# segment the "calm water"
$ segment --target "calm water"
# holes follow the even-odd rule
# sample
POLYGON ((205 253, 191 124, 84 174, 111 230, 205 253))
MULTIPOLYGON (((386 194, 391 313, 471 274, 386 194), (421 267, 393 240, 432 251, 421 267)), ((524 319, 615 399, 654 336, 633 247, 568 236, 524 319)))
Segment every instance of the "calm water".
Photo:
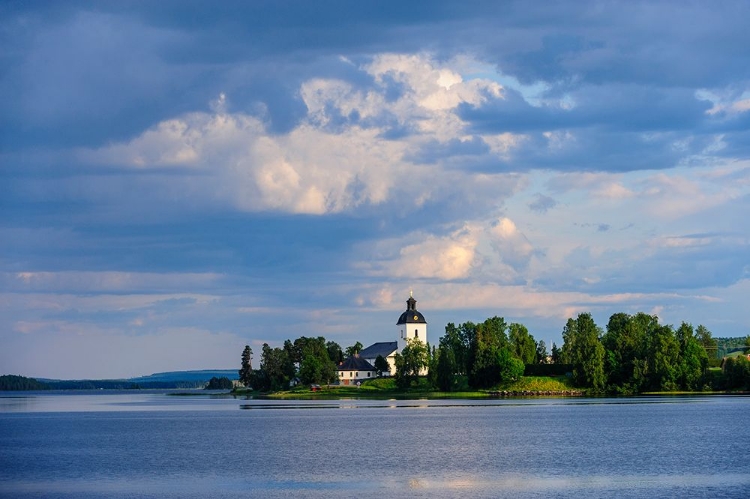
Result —
POLYGON ((471 401, 270 401, 168 396, 162 393, 119 393, 95 394, 27 394, 21 397, 0 396, 0 497, 92 498, 97 497, 213 498, 282 497, 594 497, 750 497, 750 397, 602 399, 555 399, 471 401))

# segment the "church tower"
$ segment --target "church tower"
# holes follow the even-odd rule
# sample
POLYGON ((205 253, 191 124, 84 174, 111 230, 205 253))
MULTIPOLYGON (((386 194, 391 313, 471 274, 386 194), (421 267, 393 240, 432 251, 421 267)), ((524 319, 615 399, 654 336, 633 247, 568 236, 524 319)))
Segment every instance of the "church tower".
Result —
POLYGON ((406 311, 402 313, 397 322, 398 336, 398 351, 401 352, 406 345, 407 339, 416 338, 427 345, 427 323, 423 315, 417 311, 416 306, 417 300, 413 298, 413 295, 410 291, 410 298, 406 301, 407 305, 406 311))

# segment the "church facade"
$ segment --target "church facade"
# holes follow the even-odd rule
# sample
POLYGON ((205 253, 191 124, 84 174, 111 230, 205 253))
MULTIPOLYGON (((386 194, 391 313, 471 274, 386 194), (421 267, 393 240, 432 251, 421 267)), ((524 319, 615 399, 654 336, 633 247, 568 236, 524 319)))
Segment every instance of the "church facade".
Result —
POLYGON ((374 377, 375 370, 374 365, 378 356, 382 356, 388 363, 389 371, 383 373, 384 377, 394 375, 396 371, 395 360, 395 355, 403 350, 407 345, 408 340, 415 338, 426 344, 427 340, 427 323, 423 314, 418 311, 416 307, 417 301, 410 292, 410 298, 406 301, 407 307, 396 322, 396 341, 375 343, 362 350, 359 354, 356 361, 350 361, 351 357, 343 362, 338 368, 340 382, 347 385, 355 383, 365 379, 370 379, 374 377))

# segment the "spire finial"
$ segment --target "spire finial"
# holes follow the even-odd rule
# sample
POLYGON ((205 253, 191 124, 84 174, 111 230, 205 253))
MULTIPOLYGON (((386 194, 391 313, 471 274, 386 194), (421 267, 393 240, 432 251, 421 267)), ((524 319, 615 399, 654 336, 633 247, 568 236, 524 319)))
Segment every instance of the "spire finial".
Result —
POLYGON ((414 290, 410 289, 410 297, 413 298, 413 291, 414 290))

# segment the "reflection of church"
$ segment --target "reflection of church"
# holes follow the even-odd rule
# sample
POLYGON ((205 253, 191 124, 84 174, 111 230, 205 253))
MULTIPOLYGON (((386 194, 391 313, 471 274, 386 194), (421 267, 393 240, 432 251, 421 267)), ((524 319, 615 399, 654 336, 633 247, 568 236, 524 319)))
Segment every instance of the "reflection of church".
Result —
POLYGON ((427 340, 427 323, 424 317, 416 308, 417 301, 411 294, 407 302, 407 309, 400 316, 397 322, 398 341, 375 343, 362 350, 359 354, 347 358, 338 366, 339 378, 340 382, 346 385, 356 383, 364 379, 370 379, 376 377, 375 362, 378 356, 382 356, 388 362, 389 370, 383 373, 384 377, 395 374, 395 354, 401 352, 407 344, 407 340, 415 338, 426 344, 427 340))

